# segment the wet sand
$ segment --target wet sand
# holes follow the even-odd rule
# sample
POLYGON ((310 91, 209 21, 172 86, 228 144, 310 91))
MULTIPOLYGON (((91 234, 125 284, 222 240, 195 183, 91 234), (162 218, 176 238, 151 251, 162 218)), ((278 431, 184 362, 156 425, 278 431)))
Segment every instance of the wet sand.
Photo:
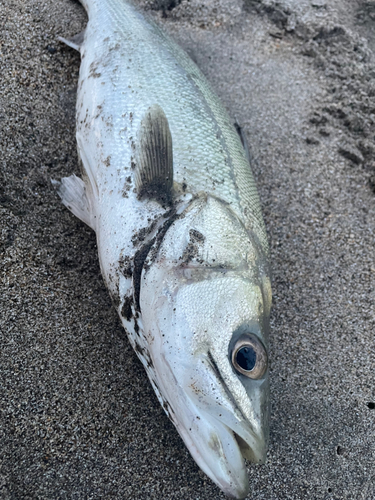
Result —
MULTIPOLYGON (((204 72, 230 112, 245 129, 253 158, 253 166, 270 240, 274 298, 271 325, 271 374, 272 408, 270 447, 266 466, 248 465, 252 500, 321 499, 375 499, 375 248, 375 82, 375 9, 372 1, 348 0, 247 0, 171 1, 157 0, 141 2, 187 51, 204 72)), ((66 210, 53 190, 50 179, 79 173, 75 141, 75 97, 80 55, 57 41, 57 35, 70 36, 84 29, 86 17, 82 7, 73 0, 9 0, 1 5, 0 149, 0 335, 0 499, 183 499, 206 500, 226 498, 196 466, 159 404, 140 363, 129 344, 101 278, 94 233, 66 210)))

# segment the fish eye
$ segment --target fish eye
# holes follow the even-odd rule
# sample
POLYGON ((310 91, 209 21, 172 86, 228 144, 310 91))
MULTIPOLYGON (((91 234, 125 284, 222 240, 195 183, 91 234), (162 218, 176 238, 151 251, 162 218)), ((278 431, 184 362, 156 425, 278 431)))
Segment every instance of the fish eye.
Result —
POLYGON ((232 363, 236 371, 252 379, 260 379, 264 374, 267 368, 267 353, 262 343, 256 335, 248 333, 243 335, 237 340, 233 349, 231 359, 232 359, 232 363))

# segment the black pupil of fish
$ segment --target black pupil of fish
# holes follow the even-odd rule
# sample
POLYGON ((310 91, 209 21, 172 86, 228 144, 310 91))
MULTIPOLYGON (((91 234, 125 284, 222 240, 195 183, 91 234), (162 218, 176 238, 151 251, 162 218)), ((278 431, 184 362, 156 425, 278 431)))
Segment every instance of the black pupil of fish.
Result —
POLYGON ((251 347, 243 347, 237 352, 236 356, 236 360, 238 364, 243 370, 250 371, 255 367, 256 361, 256 354, 255 350, 251 347))

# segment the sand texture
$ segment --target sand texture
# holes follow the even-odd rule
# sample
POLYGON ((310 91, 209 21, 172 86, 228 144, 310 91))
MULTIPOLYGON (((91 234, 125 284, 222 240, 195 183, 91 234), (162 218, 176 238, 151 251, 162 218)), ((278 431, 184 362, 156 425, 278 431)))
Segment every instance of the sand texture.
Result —
MULTIPOLYGON (((139 2, 188 52, 204 72, 232 115, 245 129, 252 153, 254 170, 270 240, 274 298, 271 322, 271 379, 272 401, 271 434, 267 465, 249 467, 252 500, 280 500, 373 500, 375 496, 375 113, 375 6, 373 0, 184 0, 139 2)), ((58 42, 57 36, 71 36, 85 28, 86 16, 79 2, 71 0, 0 0, 0 375, 0 500, 178 499, 205 500, 225 499, 216 486, 198 469, 160 405, 130 345, 100 275, 94 233, 63 207, 49 180, 79 172, 75 141, 75 95, 80 61, 78 53, 58 42)))

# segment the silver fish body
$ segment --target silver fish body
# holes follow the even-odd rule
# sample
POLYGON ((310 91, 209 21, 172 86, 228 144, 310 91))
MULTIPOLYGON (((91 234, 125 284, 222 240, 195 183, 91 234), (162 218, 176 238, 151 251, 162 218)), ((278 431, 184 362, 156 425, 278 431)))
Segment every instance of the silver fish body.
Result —
POLYGON ((82 39, 67 43, 79 49, 82 57, 77 98, 77 141, 83 179, 73 176, 62 179, 59 190, 64 205, 96 231, 102 274, 133 346, 144 366, 158 398, 199 466, 229 497, 244 498, 249 489, 244 457, 254 462, 264 462, 267 447, 269 410, 268 327, 271 302, 267 240, 257 192, 243 144, 228 115, 200 71, 183 50, 128 2, 120 0, 83 0, 90 19, 82 39))

